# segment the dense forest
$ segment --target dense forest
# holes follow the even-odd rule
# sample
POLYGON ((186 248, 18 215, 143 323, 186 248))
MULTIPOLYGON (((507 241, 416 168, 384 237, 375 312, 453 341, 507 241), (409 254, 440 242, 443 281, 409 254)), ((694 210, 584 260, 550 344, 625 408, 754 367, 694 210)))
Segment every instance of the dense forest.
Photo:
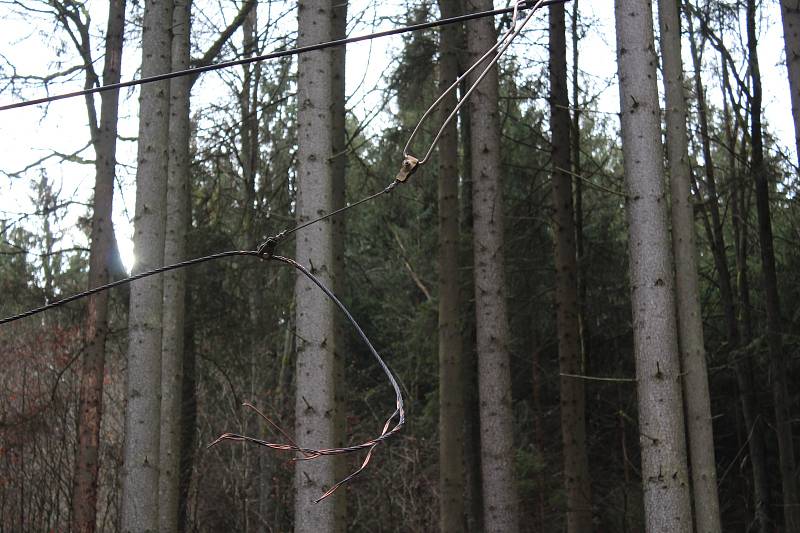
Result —
POLYGON ((584 1, 406 0, 377 11, 377 2, 337 0, 35 0, 0 2, 0 13, 22 38, 0 44, 0 120, 36 124, 47 139, 48 115, 68 108, 77 122, 66 133, 83 147, 72 153, 49 150, 0 157, 2 177, 26 198, 3 193, 0 222, 0 532, 185 531, 700 532, 743 531, 800 533, 798 438, 800 352, 800 2, 742 0, 614 0, 615 59, 618 113, 601 108, 604 86, 581 65, 599 60, 584 44, 599 30, 584 1), (761 72, 778 67, 791 101, 777 101, 797 132, 794 142, 777 134, 763 112, 773 95, 761 72), (312 46, 376 31, 483 13, 368 41, 386 52, 365 59, 363 46, 312 46), (786 60, 778 66, 759 63, 759 39, 775 31, 782 34, 786 60), (44 63, 15 64, 11 49, 29 46, 38 41, 52 54, 44 63), (134 263, 125 265, 126 235, 132 235, 134 263), (189 266, 128 278, 196 258, 189 266), (80 175, 80 187, 65 186, 65 174, 80 175), (177 77, 143 79, 188 69, 177 77), (146 83, 117 86, 131 77, 146 83))

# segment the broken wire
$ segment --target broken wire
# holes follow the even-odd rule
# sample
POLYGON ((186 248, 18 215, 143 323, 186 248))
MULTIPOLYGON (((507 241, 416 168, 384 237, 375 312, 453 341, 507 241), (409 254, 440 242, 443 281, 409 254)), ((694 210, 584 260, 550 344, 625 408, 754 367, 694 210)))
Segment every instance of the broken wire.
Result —
POLYGON ((386 421, 379 436, 359 444, 337 448, 312 449, 299 446, 281 429, 265 415, 250 403, 243 404, 253 410, 284 436, 289 443, 271 443, 267 441, 234 433, 226 433, 222 435, 208 446, 213 446, 224 440, 248 442, 281 451, 292 451, 301 453, 304 457, 297 457, 293 460, 309 460, 324 456, 340 455, 355 452, 366 449, 367 453, 360 467, 345 478, 337 482, 315 501, 316 504, 331 495, 341 486, 354 478, 364 470, 371 458, 373 451, 376 446, 396 433, 401 429, 405 422, 404 404, 401 389, 395 377, 385 362, 380 356, 364 332, 345 306, 327 287, 306 268, 292 259, 286 257, 271 255, 261 255, 261 259, 278 261, 293 267, 298 270, 320 288, 330 300, 334 302, 350 323, 357 331, 360 337, 382 369, 393 387, 396 397, 396 409, 386 421))

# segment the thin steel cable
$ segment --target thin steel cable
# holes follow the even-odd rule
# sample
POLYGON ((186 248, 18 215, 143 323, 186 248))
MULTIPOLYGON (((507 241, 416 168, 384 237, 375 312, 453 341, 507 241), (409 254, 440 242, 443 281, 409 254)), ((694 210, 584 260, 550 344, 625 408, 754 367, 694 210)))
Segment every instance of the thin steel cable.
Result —
POLYGON ((509 9, 513 10, 511 26, 499 41, 478 59, 445 90, 423 114, 408 140, 403 150, 403 157, 416 159, 409 151, 410 145, 426 120, 433 112, 444 98, 450 93, 474 70, 493 54, 494 55, 465 93, 458 101, 455 107, 442 124, 424 156, 416 162, 416 166, 422 166, 428 161, 444 130, 457 114, 472 93, 487 75, 492 67, 496 64, 515 39, 521 32, 539 8, 554 3, 543 0, 539 0, 535 2, 523 1, 515 3, 514 7, 509 9), (519 23, 518 15, 520 9, 530 9, 528 15, 519 23))
POLYGON ((569 0, 548 0, 536 2, 529 0, 515 4, 513 8, 505 8, 480 12, 378 32, 366 35, 336 40, 285 50, 281 50, 257 56, 221 62, 142 78, 34 99, 7 104, 0 106, 0 112, 25 107, 76 97, 161 81, 183 76, 195 76, 206 72, 310 52, 353 43, 432 28, 511 12, 517 9, 528 9, 535 5, 546 5, 565 2, 569 0))
POLYGON ((266 239, 263 243, 259 245, 258 250, 261 253, 273 253, 276 245, 286 237, 293 233, 316 223, 347 211, 364 203, 368 202, 392 191, 400 181, 395 180, 382 190, 372 195, 366 197, 356 202, 335 210, 319 217, 297 225, 289 229, 284 230, 266 239))

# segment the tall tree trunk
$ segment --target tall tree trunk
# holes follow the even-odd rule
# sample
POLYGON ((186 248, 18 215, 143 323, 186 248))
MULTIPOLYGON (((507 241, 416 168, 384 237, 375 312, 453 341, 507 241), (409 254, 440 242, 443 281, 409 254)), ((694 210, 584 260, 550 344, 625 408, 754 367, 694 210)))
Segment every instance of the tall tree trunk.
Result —
MULTIPOLYGON (((468 268, 469 275, 461 279, 462 287, 460 298, 462 302, 470 303, 461 314, 462 325, 462 348, 464 355, 462 380, 464 384, 463 399, 465 406, 464 428, 465 500, 466 526, 468 533, 483 532, 482 492, 480 454, 480 414, 478 392, 478 363, 477 359, 474 305, 473 299, 474 289, 473 263, 474 259, 472 236, 473 220, 471 128, 470 111, 469 106, 463 106, 459 113, 460 128, 459 133, 459 142, 461 150, 460 166, 462 178, 460 216, 461 234, 469 236, 462 241, 461 258, 460 263, 468 268)), ((462 31, 461 38, 462 47, 459 56, 459 77, 463 72, 469 60, 466 48, 466 34, 462 31)), ((459 90, 462 96, 466 89, 466 81, 462 81, 459 90)))
MULTIPOLYGON (((737 281, 739 297, 739 315, 736 325, 742 327, 727 328, 740 332, 738 340, 742 352, 738 355, 735 370, 745 428, 753 481, 753 502, 755 522, 759 533, 766 533, 770 530, 771 516, 769 482, 768 478, 764 437, 766 433, 759 411, 753 380, 752 353, 748 348, 752 338, 747 260, 748 251, 747 206, 751 186, 749 182, 740 178, 737 171, 736 136, 735 131, 739 129, 738 118, 736 129, 732 127, 731 108, 734 102, 728 102, 727 96, 730 92, 730 83, 727 64, 722 62, 723 97, 726 135, 729 151, 729 181, 732 192, 731 207, 737 281)), ((746 153, 746 144, 742 141, 741 154, 746 153)), ((736 347, 732 339, 731 346, 736 347)))
POLYGON ((560 373, 560 403, 566 501, 567 533, 591 532, 592 526, 591 489, 586 446, 585 407, 585 392, 583 380, 571 377, 581 373, 581 356, 574 213, 571 178, 569 101, 567 83, 565 8, 562 2, 549 7, 549 41, 550 115, 552 172, 554 251, 556 278, 556 318, 560 373))
POLYGON ((795 474, 795 462, 787 386, 786 367, 782 350, 780 307, 769 202, 769 188, 767 180, 767 170, 764 163, 761 118, 762 91, 756 40, 756 9, 755 0, 747 0, 747 37, 749 64, 752 83, 751 116, 751 131, 752 153, 751 170, 755 184, 756 204, 767 317, 767 335, 770 357, 770 370, 775 417, 775 426, 778 442, 783 498, 784 524, 786 533, 800 532, 800 511, 795 474))
POLYGON ((694 238, 694 209, 690 189, 690 173, 686 124, 687 110, 684 92, 681 47, 680 17, 677 3, 673 0, 659 0, 660 43, 663 65, 666 107, 666 134, 671 200, 672 237, 675 262, 677 315, 679 331, 678 336, 682 367, 696 529, 700 533, 719 533, 721 529, 709 388, 703 336, 702 313, 699 298, 698 268, 694 238))
MULTIPOLYGON (((159 463, 163 279, 158 275, 132 282, 130 299, 125 426, 124 460, 122 490, 121 529, 125 532, 154 532, 158 530, 159 486, 159 463)), ((169 81, 144 84, 141 89, 136 202, 134 230, 135 273, 162 266, 164 257, 166 196, 168 159, 169 81)), ((152 0, 145 4, 142 39, 142 77, 161 74, 170 71, 172 8, 172 0, 152 0)))
MULTIPOLYGON (((516 533, 519 528, 517 509, 518 504, 513 469, 514 448, 512 420, 510 359, 508 349, 508 327, 505 296, 503 212, 500 154, 500 132, 498 114, 498 74, 495 66, 473 94, 470 101, 473 196, 473 232, 476 320, 480 408, 481 462, 483 493, 484 530, 488 532, 516 533)), ((496 35, 492 19, 485 18, 469 22, 467 33, 469 53, 476 58, 495 43, 496 35)), ((491 0, 469 0, 467 11, 482 11, 492 9, 491 0)))
MULTIPOLYGON (((159 487, 159 530, 163 533, 176 532, 178 527, 181 438, 181 426, 186 270, 175 270, 164 274, 163 301, 164 310, 163 322, 161 390, 162 394, 161 407, 160 464, 159 487)), ((190 141, 189 96, 191 80, 188 76, 170 80, 169 157, 164 262, 171 264, 186 260, 186 237, 189 225, 190 167, 189 145, 190 141)), ((190 22, 191 0, 174 0, 172 31, 172 71, 189 69, 190 55, 190 22)))
POLYGON ((785 51, 791 98, 791 104, 795 133, 795 142, 796 154, 800 163, 800 0, 781 0, 781 10, 784 35, 785 51))
MULTIPOLYGON (((589 335, 585 318, 587 298, 584 240, 583 180, 578 179, 573 182, 575 203, 575 241, 577 261, 578 304, 582 371, 586 370, 589 349, 588 342, 589 335)), ((571 18, 572 60, 572 93, 573 103, 571 141, 571 158, 573 175, 582 176, 580 121, 581 105, 579 86, 579 49, 580 45, 579 24, 579 0, 573 0, 571 18)))
MULTIPOLYGON (((438 347, 439 359, 439 457, 440 516, 439 528, 442 533, 463 531, 465 527, 464 506, 464 465, 463 461, 464 421, 463 351, 460 318, 460 288, 458 272, 459 231, 458 206, 458 135, 455 120, 448 125, 439 141, 438 209, 439 233, 438 267, 439 271, 438 347)), ((458 76, 458 52, 461 41, 461 27, 454 25, 442 27, 440 35, 439 87, 442 91, 454 83, 458 76)), ((462 12, 461 0, 438 0, 443 18, 455 16, 462 12)), ((439 115, 444 119, 451 113, 457 99, 453 94, 442 102, 439 115)))
MULTIPOLYGON (((99 457, 99 440, 102 412, 102 404, 105 358, 105 345, 108 326, 108 291, 89 296, 86 324, 86 353, 81 371, 78 429, 78 443, 72 501, 73 511, 73 531, 87 533, 95 532, 99 457)), ((96 156, 96 177, 90 251, 89 288, 103 285, 109 282, 111 265, 115 258, 113 225, 112 220, 119 91, 108 91, 101 94, 101 115, 98 129, 93 139, 96 156)), ((103 84, 118 83, 120 79, 125 15, 125 0, 110 0, 106 34, 103 84)))
POLYGON ((624 167, 627 188, 630 276, 633 319, 634 350, 636 365, 645 524, 647 532, 688 532, 692 530, 692 521, 684 426, 673 280, 673 267, 663 177, 660 113, 656 83, 656 58, 654 50, 651 3, 645 0, 616 0, 615 9, 624 167))
MULTIPOLYGON (((332 414, 335 404, 334 368, 335 330, 334 308, 328 300, 322 297, 306 277, 298 276, 295 288, 297 348, 296 372, 295 433, 300 445, 313 448, 329 447, 336 437, 332 414)), ((298 128, 297 177, 297 219, 300 224, 333 208, 332 185, 332 64, 330 51, 317 51, 300 56, 298 70, 297 118, 298 128)), ((322 532, 334 530, 334 507, 329 503, 315 506, 314 500, 334 483, 333 462, 323 459, 297 462, 295 470, 295 532, 322 532)), ((297 236, 296 255, 299 262, 307 265, 327 285, 331 283, 334 258, 332 226, 327 220, 308 227, 297 236)), ((332 1, 316 2, 301 0, 298 6, 298 47, 330 40, 332 33, 332 1)))
POLYGON ((192 299, 190 282, 187 278, 185 297, 185 306, 186 312, 184 334, 183 367, 181 416, 181 446, 180 457, 178 531, 183 532, 189 531, 189 494, 194 466, 197 410, 196 383, 196 361, 195 328, 191 303, 192 299))
MULTIPOLYGON (((347 162, 346 141, 346 47, 337 47, 332 49, 332 116, 331 120, 332 136, 332 209, 344 208, 346 200, 346 182, 345 178, 347 162)), ((346 324, 343 316, 337 313, 334 358, 334 375, 335 401, 334 416, 335 434, 334 441, 337 446, 345 446, 346 433, 345 357, 348 352, 346 344, 346 324)), ((333 289, 342 297, 346 286, 344 249, 345 239, 345 216, 332 218, 333 246, 333 289)), ((332 39, 344 39, 347 33, 347 0, 336 0, 332 7, 332 39)), ((346 490, 341 490, 332 495, 335 518, 335 531, 343 533, 347 528, 347 511, 346 490)), ((345 456, 333 457, 336 480, 342 479, 348 475, 349 464, 345 456)))

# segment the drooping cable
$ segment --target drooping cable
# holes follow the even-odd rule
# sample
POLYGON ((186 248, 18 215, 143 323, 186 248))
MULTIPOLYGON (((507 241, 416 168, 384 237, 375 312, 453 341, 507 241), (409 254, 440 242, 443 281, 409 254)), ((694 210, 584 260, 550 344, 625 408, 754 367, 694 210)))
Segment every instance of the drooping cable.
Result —
POLYGON ((469 14, 378 32, 371 34, 336 40, 285 50, 280 50, 257 56, 221 62, 203 66, 177 71, 111 84, 34 99, 0 105, 0 112, 13 109, 48 103, 56 101, 155 82, 167 80, 183 76, 195 76, 206 72, 310 52, 338 46, 426 29, 492 16, 553 4, 565 2, 569 0, 546 0, 537 2, 530 0, 516 3, 514 7, 492 10, 469 14))
POLYGON ((416 170, 428 160, 444 129, 540 7, 568 0, 517 1, 512 8, 477 13, 351 39, 347 39, 251 58, 218 64, 200 69, 192 69, 108 86, 0 107, 0 111, 7 109, 144 83, 262 60, 340 45, 376 37, 437 26, 502 13, 513 12, 512 24, 501 39, 484 54, 426 110, 411 135, 403 151, 404 158, 400 170, 392 183, 380 191, 351 204, 285 230, 268 238, 254 250, 232 250, 161 267, 85 291, 16 315, 0 319, 0 325, 5 324, 41 313, 94 294, 150 276, 214 260, 238 256, 255 257, 262 260, 274 260, 291 266, 310 279, 340 310, 355 329, 387 377, 396 395, 396 409, 387 419, 379 436, 359 444, 340 448, 311 449, 299 446, 264 414, 250 404, 246 404, 280 432, 290 443, 281 444, 232 433, 225 433, 208 446, 212 446, 224 440, 249 442, 277 450, 294 451, 304 455, 294 460, 309 460, 318 457, 368 450, 360 467, 348 476, 335 484, 316 501, 321 501, 363 471, 369 462, 376 446, 399 431, 406 421, 402 393, 396 378, 375 349, 364 332, 344 305, 324 284, 302 265, 292 259, 274 254, 276 247, 288 235, 389 193, 400 183, 404 183, 416 170), (452 113, 446 118, 423 158, 419 160, 409 153, 409 147, 423 123, 448 93, 464 78, 489 59, 488 63, 459 101, 452 113), (521 9, 531 9, 530 13, 520 22, 518 16, 521 9))
POLYGON ((140 279, 178 269, 184 268, 206 262, 224 258, 238 256, 259 255, 258 250, 232 250, 192 259, 143 272, 103 285, 54 301, 42 306, 11 316, 0 319, 0 325, 2 325, 35 315, 64 305, 103 291, 127 284, 140 279))
MULTIPOLYGON (((292 259, 285 257, 260 255, 261 259, 279 261, 295 268, 308 278, 323 291, 328 298, 333 301, 358 333, 360 337, 387 377, 396 395, 396 409, 386 421, 379 436, 361 443, 345 447, 317 449, 306 448, 299 446, 284 434, 290 443, 273 443, 252 437, 226 432, 208 446, 212 447, 222 441, 227 440, 248 442, 277 450, 298 452, 304 455, 294 460, 308 460, 323 456, 340 455, 364 450, 368 450, 364 460, 359 468, 345 478, 337 482, 314 502, 318 503, 332 494, 341 486, 360 474, 370 461, 374 448, 379 444, 399 431, 405 423, 404 401, 400 387, 394 375, 369 340, 367 336, 348 310, 331 290, 302 265, 292 259)), ((281 430, 266 416, 250 404, 244 404, 255 411, 283 434, 281 430)))

